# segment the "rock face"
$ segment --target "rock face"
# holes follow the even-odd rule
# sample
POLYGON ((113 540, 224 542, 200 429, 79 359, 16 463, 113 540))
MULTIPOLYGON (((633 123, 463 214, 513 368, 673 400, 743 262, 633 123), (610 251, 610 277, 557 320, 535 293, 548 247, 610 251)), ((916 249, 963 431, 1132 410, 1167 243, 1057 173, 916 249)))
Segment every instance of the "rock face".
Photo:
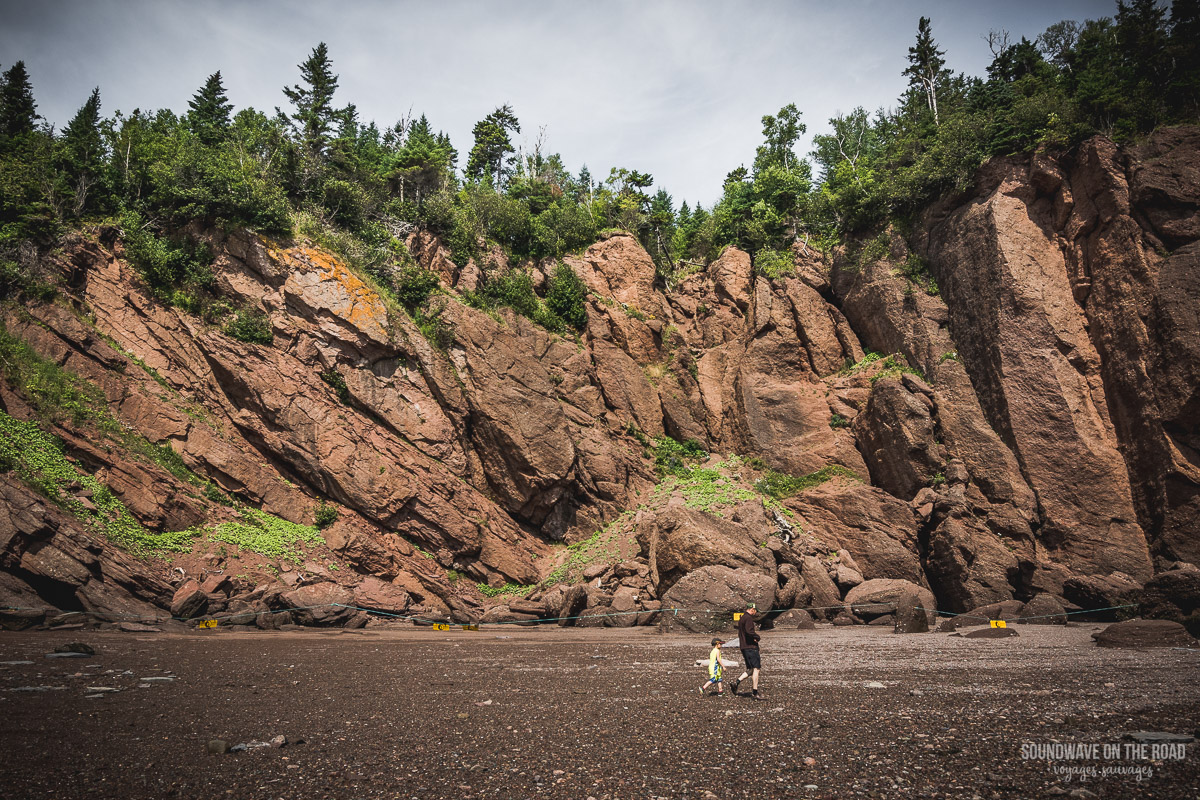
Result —
POLYGON ((148 573, 139 560, 114 547, 105 547, 103 541, 86 529, 75 519, 7 474, 0 474, 0 504, 5 510, 0 520, 0 605, 22 608, 43 609, 49 606, 62 609, 134 615, 163 616, 162 609, 172 604, 172 587, 148 573))
POLYGON ((1041 521, 1038 533, 1040 559, 1085 574, 1121 572, 1143 582, 1152 572, 1145 534, 1138 525, 1127 468, 1121 456, 1104 387, 1103 365, 1090 334, 1087 313, 1076 301, 1067 259, 1060 242, 1047 238, 1043 226, 1053 222, 1051 203, 1040 204, 1026 165, 1001 160, 989 166, 978 201, 954 211, 930 230, 927 251, 948 301, 951 330, 991 426, 1005 438, 1021 465, 1021 472, 1038 499, 1041 521), (995 241, 995 246, 981 252, 972 242, 995 241), (951 268, 970 261, 971 269, 951 268))
MULTIPOLYGON (((768 280, 737 247, 667 288, 635 236, 612 234, 565 261, 587 286, 586 324, 575 338, 552 334, 509 309, 481 312, 457 296, 497 270, 526 268, 540 287, 558 264, 510 265, 498 248, 460 268, 434 235, 412 232, 406 243, 416 262, 439 275, 445 291, 429 300, 445 328, 436 345, 365 276, 308 242, 273 242, 248 232, 205 233, 215 255, 214 290, 223 303, 264 315, 272 333, 270 345, 241 342, 210 321, 156 299, 129 264, 114 228, 68 239, 54 261, 72 301, 3 311, 5 329, 43 356, 98 387, 120 426, 170 450, 217 495, 296 523, 311 524, 320 501, 339 506, 324 545, 348 570, 297 564, 259 586, 185 584, 175 574, 123 554, 7 473, 0 475, 0 594, 17 608, 226 614, 248 624, 361 624, 351 606, 439 619, 566 617, 591 625, 648 623, 665 608, 697 604, 719 616, 747 598, 853 624, 843 606, 865 599, 889 618, 903 597, 952 612, 1012 602, 1027 618, 1139 602, 1164 619, 1195 620, 1194 579, 1180 563, 1200 560, 1200 129, 1180 126, 1124 149, 1097 137, 1070 155, 997 158, 981 168, 970 191, 928 208, 907 240, 888 230, 884 255, 865 259, 853 246, 828 258, 797 244, 792 274, 768 280), (661 502, 651 439, 665 435, 739 457, 720 466, 737 496, 719 505, 680 490, 661 502), (586 545, 619 519, 629 523, 588 575, 559 544, 586 545), (476 586, 534 585, 565 572, 589 585, 529 588, 532 605, 485 597, 476 586), (752 489, 768 468, 813 484, 777 502, 752 489), (328 612, 280 613, 284 594, 330 597, 328 612), (937 280, 932 294, 904 276, 915 263, 937 280), (639 567, 618 575, 621 560, 639 567)), ((55 428, 72 458, 98 475, 149 531, 171 531, 229 520, 234 513, 169 471, 97 442, 84 425, 55 428)), ((35 417, 18 386, 0 385, 0 410, 23 419, 35 417)), ((37 624, 39 612, 4 624, 37 624)))
POLYGON ((748 602, 754 602, 762 614, 771 609, 775 595, 775 581, 768 575, 747 568, 737 569, 721 566, 707 566, 688 573, 663 595, 664 609, 673 622, 693 632, 725 630, 733 626, 733 613, 743 611, 748 602))

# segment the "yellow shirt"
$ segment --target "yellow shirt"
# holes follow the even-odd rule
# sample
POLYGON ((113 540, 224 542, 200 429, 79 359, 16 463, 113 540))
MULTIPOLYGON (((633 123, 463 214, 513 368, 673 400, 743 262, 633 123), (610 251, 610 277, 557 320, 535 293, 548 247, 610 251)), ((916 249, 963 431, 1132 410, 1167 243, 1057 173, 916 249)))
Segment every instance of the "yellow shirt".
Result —
POLYGON ((709 673, 711 678, 715 680, 721 677, 722 670, 720 658, 720 647, 713 647, 710 653, 709 660, 709 673))

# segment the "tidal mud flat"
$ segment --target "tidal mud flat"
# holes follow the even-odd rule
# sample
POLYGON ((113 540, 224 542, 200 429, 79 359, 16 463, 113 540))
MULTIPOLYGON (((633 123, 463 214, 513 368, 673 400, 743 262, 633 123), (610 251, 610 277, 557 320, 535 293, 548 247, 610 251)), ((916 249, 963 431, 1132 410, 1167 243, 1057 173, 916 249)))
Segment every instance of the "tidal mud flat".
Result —
POLYGON ((33 632, 0 634, 0 793, 6 798, 367 798, 567 798, 1104 797, 1195 798, 1200 782, 1197 743, 1143 750, 1128 734, 1141 731, 1194 735, 1200 727, 1200 651, 1098 649, 1090 636, 1103 626, 1067 626, 1021 626, 1019 637, 985 641, 941 633, 901 636, 866 627, 764 633, 762 700, 698 695, 708 637, 632 629, 573 630, 491 626, 478 631, 415 629, 255 632, 220 629, 187 633, 33 632), (94 657, 46 658, 57 646, 78 641, 94 647, 94 657), (1100 745, 1071 751, 1048 745, 1100 745))

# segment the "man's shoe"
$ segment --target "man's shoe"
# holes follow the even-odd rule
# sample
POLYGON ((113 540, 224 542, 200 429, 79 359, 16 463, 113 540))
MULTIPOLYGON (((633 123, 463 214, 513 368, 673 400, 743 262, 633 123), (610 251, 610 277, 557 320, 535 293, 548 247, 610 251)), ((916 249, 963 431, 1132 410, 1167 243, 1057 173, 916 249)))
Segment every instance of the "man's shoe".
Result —
POLYGON ((766 699, 759 695, 758 691, 756 689, 752 694, 752 699, 758 701, 766 699))
POLYGON ((733 695, 737 695, 740 683, 740 679, 736 679, 730 682, 730 688, 733 695))

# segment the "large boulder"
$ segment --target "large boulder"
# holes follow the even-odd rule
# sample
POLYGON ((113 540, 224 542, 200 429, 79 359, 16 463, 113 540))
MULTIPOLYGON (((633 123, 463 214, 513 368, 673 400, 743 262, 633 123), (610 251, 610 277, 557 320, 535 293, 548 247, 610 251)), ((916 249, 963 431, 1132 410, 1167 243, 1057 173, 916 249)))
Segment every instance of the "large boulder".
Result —
POLYGON ((1132 619, 1110 625, 1092 636, 1099 647, 1117 648, 1200 647, 1200 643, 1188 633, 1182 624, 1167 620, 1132 619))
POLYGON ((854 588, 845 596, 845 602, 851 609, 855 615, 868 620, 880 616, 893 613, 896 609, 902 596, 912 595, 926 615, 927 624, 936 620, 936 602, 932 592, 909 581, 897 579, 871 579, 854 588))
POLYGON ((201 616, 208 610, 209 602, 209 597, 195 580, 187 580, 176 591, 172 599, 170 610, 173 617, 180 619, 191 619, 201 616))
POLYGON ((723 566, 706 566, 690 572, 672 586, 663 597, 663 613, 672 616, 674 622, 693 632, 702 632, 724 630, 732 626, 734 613, 743 611, 750 602, 755 603, 761 614, 771 609, 775 598, 776 584, 774 577, 757 570, 747 568, 733 569, 723 566))
POLYGON ((1173 569, 1159 573, 1145 585, 1141 598, 1140 612, 1146 617, 1172 620, 1189 626, 1189 630, 1194 634, 1200 633, 1200 569, 1190 564, 1185 564, 1173 569))
POLYGON ((668 587, 685 575, 704 566, 718 565, 733 568, 749 568, 775 578, 775 560, 770 551, 758 545, 775 529, 764 513, 761 501, 743 502, 725 517, 686 507, 684 498, 675 496, 662 510, 642 514, 635 534, 642 551, 651 554, 653 567, 657 570, 659 588, 668 587))
POLYGON ((1107 574, 1073 575, 1064 581, 1062 593, 1066 600, 1085 610, 1094 611, 1089 617, 1112 620, 1117 618, 1117 613, 1129 613, 1135 609, 1141 597, 1143 585, 1125 573, 1115 572, 1107 574))
POLYGON ((785 611, 772 619, 771 623, 774 628, 783 629, 814 630, 816 626, 812 616, 806 610, 793 608, 785 611))
POLYGON ((403 613, 409 606, 411 597, 402 587, 381 580, 372 576, 367 576, 353 590, 353 604, 360 607, 398 614, 403 613))
POLYGON ((496 605, 486 610, 480 618, 479 622, 493 624, 502 623, 506 624, 519 623, 525 623, 532 624, 537 619, 536 615, 516 611, 505 605, 496 605))
POLYGON ((842 609, 841 595, 836 585, 823 564, 816 558, 812 556, 805 556, 801 565, 801 575, 806 587, 812 595, 812 612, 816 618, 827 619, 831 618, 842 609))
POLYGON ((1065 609, 1057 599, 1047 594, 1039 594, 1023 605, 1018 615, 1018 620, 1025 623, 1036 624, 1053 624, 1066 625, 1068 620, 1065 609))
POLYGON ((930 619, 926 609, 925 601, 916 590, 903 591, 896 602, 894 621, 894 633, 924 633, 930 630, 930 619))
POLYGON ((295 623, 300 625, 330 627, 343 625, 355 616, 354 597, 350 590, 332 582, 320 582, 301 586, 293 590, 268 597, 268 604, 277 609, 288 609, 295 623))
POLYGON ((1016 557, 983 522, 968 516, 947 516, 929 536, 930 549, 926 564, 926 569, 930 580, 951 611, 960 612, 973 607, 1011 599, 1013 582, 1019 575, 1020 565, 1016 557))
POLYGON ((965 613, 960 613, 943 621, 940 630, 954 630, 959 628, 983 625, 989 625, 992 620, 1015 621, 1019 616, 1025 605, 1018 600, 1009 600, 973 608, 965 613))
MULTIPOLYGON (((564 627, 576 624, 578 618, 588 605, 589 594, 585 586, 576 584, 564 590, 560 597, 561 603, 556 613, 548 605, 546 611, 548 617, 557 617, 557 624, 564 627)), ((548 603, 554 595, 547 595, 548 603)))

